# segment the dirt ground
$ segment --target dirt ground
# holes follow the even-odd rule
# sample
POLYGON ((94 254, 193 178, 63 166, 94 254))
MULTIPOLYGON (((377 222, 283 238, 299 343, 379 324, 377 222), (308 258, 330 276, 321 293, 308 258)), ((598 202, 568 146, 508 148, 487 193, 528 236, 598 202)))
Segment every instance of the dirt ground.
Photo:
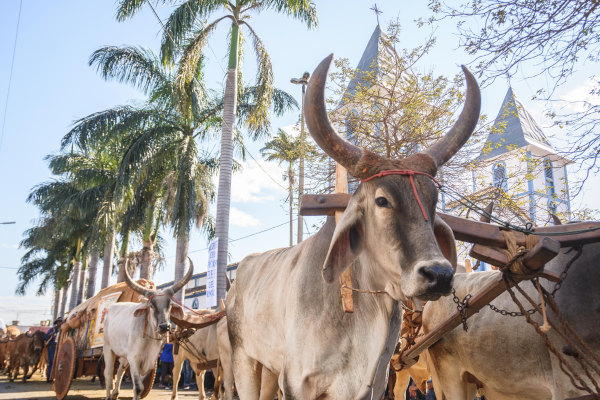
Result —
MULTIPOLYGON (((56 398, 51 384, 46 382, 39 373, 35 373, 33 377, 26 383, 23 383, 19 380, 13 383, 8 382, 8 378, 3 374, 0 375, 0 400, 55 400, 56 398)), ((71 400, 98 399, 105 399, 105 391, 100 386, 98 381, 91 383, 91 377, 83 377, 73 381, 69 392, 66 399, 71 400)), ((160 388, 157 383, 146 399, 151 400, 170 400, 172 391, 160 388)), ((131 383, 122 383, 119 399, 126 400, 132 399, 132 387, 131 383)), ((190 390, 178 390, 178 398, 182 400, 186 399, 198 399, 198 392, 190 390)))

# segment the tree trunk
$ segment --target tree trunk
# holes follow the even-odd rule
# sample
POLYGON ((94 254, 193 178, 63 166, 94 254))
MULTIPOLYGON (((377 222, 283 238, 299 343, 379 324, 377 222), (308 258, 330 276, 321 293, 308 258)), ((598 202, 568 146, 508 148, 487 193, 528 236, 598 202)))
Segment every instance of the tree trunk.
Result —
POLYGON ((151 271, 154 252, 153 251, 153 242, 150 237, 150 241, 143 241, 142 255, 141 259, 140 274, 140 278, 150 280, 152 279, 152 271, 151 271))
POLYGON ((228 251, 228 238, 232 172, 233 158, 233 134, 237 105, 237 81, 239 28, 235 21, 232 25, 229 63, 225 91, 221 144, 219 183, 217 199, 216 236, 219 240, 217 256, 217 299, 224 299, 226 295, 226 271, 228 251))
MULTIPOLYGON (((129 237, 129 233, 127 230, 123 235, 121 246, 119 253, 119 259, 117 264, 118 266, 118 274, 117 283, 124 282, 125 280, 125 266, 127 257, 129 237)), ((131 267, 127 264, 128 268, 131 267)), ((130 276, 131 278, 131 273, 130 276)))
POLYGON ((99 259, 99 255, 96 251, 92 255, 88 270, 88 282, 86 294, 86 299, 88 299, 95 294, 95 290, 97 273, 97 268, 99 259))
POLYGON ((80 274, 81 270, 81 261, 74 261, 73 272, 72 270, 71 287, 71 292, 69 306, 68 311, 72 310, 77 304, 77 300, 80 274))
POLYGON ((60 299, 60 289, 55 288, 54 294, 53 305, 53 317, 51 322, 55 321, 57 318, 59 313, 59 309, 60 303, 59 305, 60 299))
POLYGON ((61 290, 62 290, 62 297, 60 311, 60 316, 63 317, 65 313, 65 310, 68 297, 68 291, 70 284, 70 280, 67 280, 66 284, 65 285, 61 290))
POLYGON ((299 211, 300 209, 301 199, 304 192, 304 168, 305 146, 304 117, 304 101, 306 84, 302 84, 301 114, 300 141, 299 169, 298 205, 297 230, 297 243, 301 243, 303 240, 303 218, 299 211))
POLYGON ((77 294, 77 305, 81 304, 82 301, 84 296, 85 288, 86 275, 87 269, 89 263, 88 258, 87 256, 84 256, 84 261, 83 263, 80 271, 79 286, 77 294))
MULTIPOLYGON (((187 256, 188 255, 189 239, 189 233, 183 233, 177 238, 176 257, 175 271, 174 278, 174 282, 177 282, 182 279, 185 273, 187 256)), ((175 298, 183 303, 185 296, 185 287, 178 292, 174 294, 175 298)))
POLYGON ((293 174, 291 162, 288 168, 289 198, 289 216, 290 220, 289 235, 290 235, 289 240, 289 246, 292 247, 293 245, 293 199, 294 201, 293 192, 293 174))
POLYGON ((112 269, 112 262, 114 250, 115 241, 115 237, 114 233, 108 233, 104 247, 103 262, 103 269, 102 276, 101 289, 102 289, 108 286, 112 269))

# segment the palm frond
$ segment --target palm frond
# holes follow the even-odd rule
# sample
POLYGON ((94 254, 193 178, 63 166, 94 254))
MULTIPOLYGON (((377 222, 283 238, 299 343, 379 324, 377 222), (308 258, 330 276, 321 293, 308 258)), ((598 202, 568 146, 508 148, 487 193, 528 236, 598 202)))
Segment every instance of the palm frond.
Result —
POLYGON ((209 36, 215 29, 218 23, 228 17, 226 16, 220 18, 205 26, 202 29, 195 33, 194 37, 185 48, 179 62, 179 66, 176 74, 175 83, 180 96, 184 97, 189 83, 195 78, 197 71, 197 66, 209 36))
POLYGON ((252 38, 257 61, 257 72, 256 81, 255 104, 246 120, 246 125, 252 134, 256 136, 268 129, 269 125, 269 110, 272 104, 273 86, 273 74, 271 60, 262 42, 258 36, 250 26, 246 24, 252 38))
POLYGON ((310 0, 262 0, 260 3, 259 9, 270 9, 283 14, 287 15, 305 22, 308 28, 314 28, 318 26, 318 22, 316 10, 314 3, 310 0))
POLYGON ((125 47, 107 46, 97 50, 92 54, 88 63, 90 66, 95 65, 97 70, 105 80, 114 79, 120 82, 128 83, 141 90, 146 94, 154 88, 169 81, 169 76, 165 73, 159 60, 151 51, 135 47, 125 47))

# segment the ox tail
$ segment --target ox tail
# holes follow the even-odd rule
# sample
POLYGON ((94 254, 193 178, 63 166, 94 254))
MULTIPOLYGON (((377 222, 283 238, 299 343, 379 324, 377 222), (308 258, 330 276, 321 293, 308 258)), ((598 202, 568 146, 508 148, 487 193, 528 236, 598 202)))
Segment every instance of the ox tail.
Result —
POLYGON ((98 378, 100 385, 102 389, 105 389, 104 364, 105 366, 104 359, 104 355, 102 354, 99 358, 97 363, 96 366, 96 375, 98 378))

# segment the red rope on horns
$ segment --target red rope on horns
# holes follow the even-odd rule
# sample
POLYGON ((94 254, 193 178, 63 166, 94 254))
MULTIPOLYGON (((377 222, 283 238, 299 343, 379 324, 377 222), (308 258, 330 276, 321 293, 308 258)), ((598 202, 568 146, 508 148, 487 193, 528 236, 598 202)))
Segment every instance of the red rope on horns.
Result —
POLYGON ((421 201, 417 192, 413 177, 415 175, 423 175, 428 177, 441 189, 441 184, 431 175, 424 172, 409 170, 385 170, 378 173, 367 178, 361 180, 361 182, 366 182, 375 178, 391 175, 405 175, 409 176, 410 183, 416 200, 419 206, 424 217, 425 221, 428 221, 428 217, 421 201))

